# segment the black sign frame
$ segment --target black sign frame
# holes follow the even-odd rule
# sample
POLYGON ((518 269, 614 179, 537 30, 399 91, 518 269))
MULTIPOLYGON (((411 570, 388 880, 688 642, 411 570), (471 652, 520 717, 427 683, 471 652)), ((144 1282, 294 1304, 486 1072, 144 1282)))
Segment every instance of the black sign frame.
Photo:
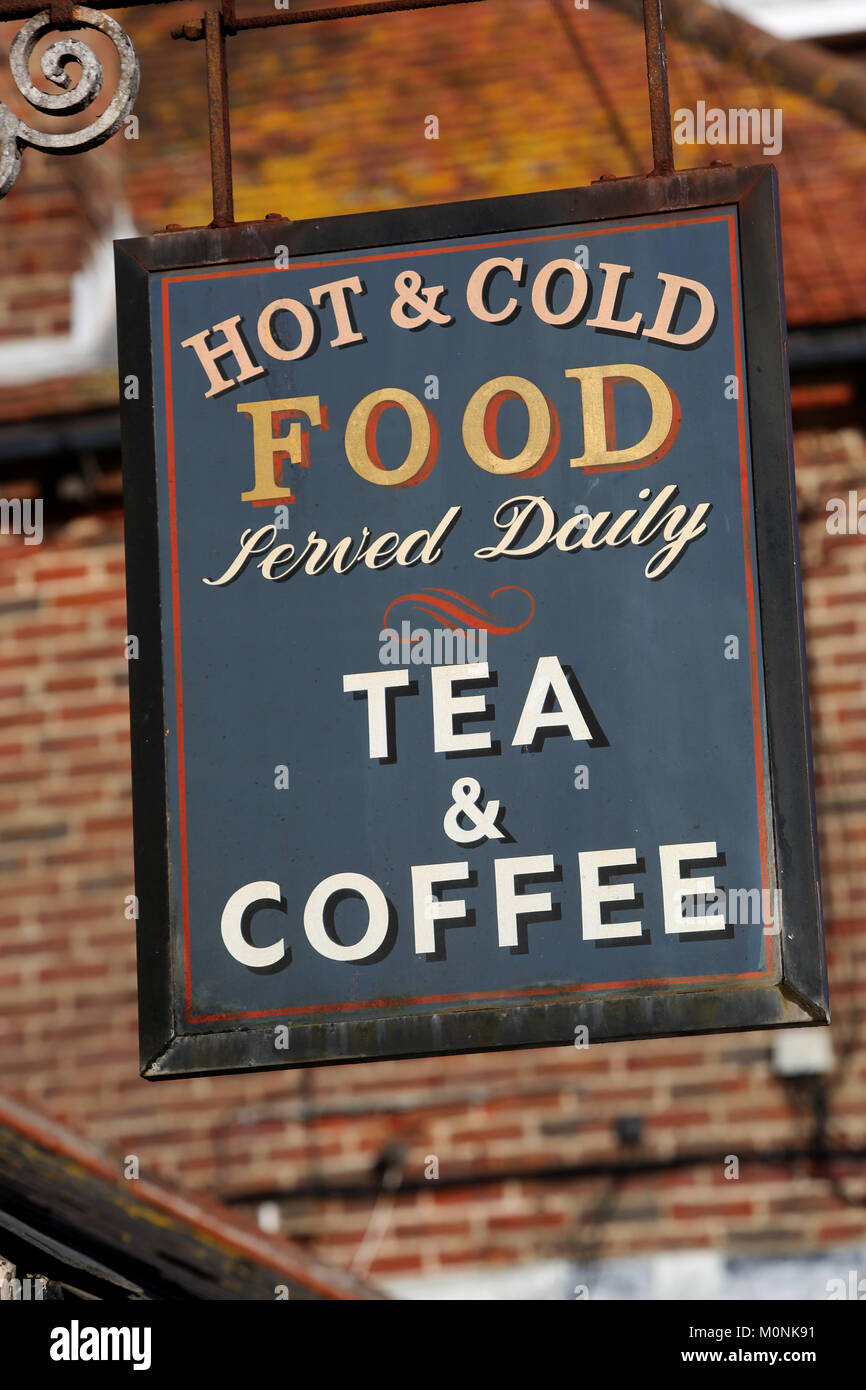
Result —
POLYGON ((141 1074, 148 1079, 573 1043, 577 1026, 585 1025, 591 1042, 829 1022, 809 732, 776 178, 773 166, 695 170, 673 175, 601 181, 591 187, 297 222, 277 220, 166 233, 115 243, 127 566, 128 630, 139 638, 141 659, 129 661, 138 953, 141 1074), (397 1007, 343 1022, 290 1021, 290 1047, 274 1048, 274 1019, 185 1033, 174 1015, 169 913, 169 866, 162 631, 158 546, 149 281, 152 272, 268 259, 283 245, 294 256, 569 224, 721 205, 738 206, 746 369, 752 449, 758 585, 762 632, 769 771, 777 882, 784 906, 778 983, 685 987, 552 1001, 483 1005, 409 1017, 397 1007), (138 400, 124 401, 123 383, 133 375, 141 385, 138 400))

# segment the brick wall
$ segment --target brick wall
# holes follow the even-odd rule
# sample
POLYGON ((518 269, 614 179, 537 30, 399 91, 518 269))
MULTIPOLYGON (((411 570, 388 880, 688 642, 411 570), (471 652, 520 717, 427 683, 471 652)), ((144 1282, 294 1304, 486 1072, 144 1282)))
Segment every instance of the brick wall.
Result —
MULTIPOLYGON (((816 1091, 775 1079, 771 1032, 568 1048, 148 1084, 137 1076, 134 925, 123 913, 133 887, 121 510, 116 460, 109 459, 87 504, 48 504, 41 547, 0 536, 0 1086, 124 1155, 138 1154, 143 1172, 244 1201, 279 1200, 283 1230, 334 1261, 369 1268, 374 1277, 559 1256, 575 1259, 710 1247, 745 1253, 802 1250, 866 1240, 866 1187, 862 1162, 790 1157, 810 1146, 816 1091), (399 1166, 403 1189, 374 1199, 384 1171, 399 1166), (616 1124, 633 1116, 641 1122, 637 1143, 624 1143, 616 1124), (629 1177, 606 1170, 624 1161, 644 1166, 629 1177), (724 1176, 728 1155, 741 1159, 737 1180, 724 1176)), ((866 429, 849 397, 804 396, 796 442, 814 736, 836 1062, 830 1081, 825 1142, 831 1150, 866 1146, 866 1053, 858 997, 866 976, 866 697, 866 536, 831 536, 826 529, 827 500, 857 491, 866 502, 866 429)), ((45 489, 40 479, 6 480, 2 495, 45 489)))

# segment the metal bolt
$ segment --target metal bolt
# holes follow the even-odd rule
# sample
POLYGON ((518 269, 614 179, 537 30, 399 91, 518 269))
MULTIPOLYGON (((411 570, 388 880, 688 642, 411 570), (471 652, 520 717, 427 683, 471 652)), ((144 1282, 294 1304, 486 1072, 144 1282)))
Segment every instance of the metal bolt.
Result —
POLYGON ((175 26, 171 31, 171 37, 175 39, 185 39, 193 41, 201 40, 204 36, 204 25, 199 21, 194 21, 175 26))

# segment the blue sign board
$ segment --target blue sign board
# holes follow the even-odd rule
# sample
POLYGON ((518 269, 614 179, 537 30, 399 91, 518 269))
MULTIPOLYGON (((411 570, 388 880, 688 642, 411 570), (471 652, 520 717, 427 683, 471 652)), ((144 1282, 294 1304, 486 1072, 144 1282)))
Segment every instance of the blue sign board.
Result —
POLYGON ((662 199, 645 188, 601 188, 304 224, 271 222, 118 244, 131 634, 140 640, 131 669, 144 1075, 163 1075, 623 1037, 826 1020, 812 816, 772 175, 767 171, 713 171, 662 199))

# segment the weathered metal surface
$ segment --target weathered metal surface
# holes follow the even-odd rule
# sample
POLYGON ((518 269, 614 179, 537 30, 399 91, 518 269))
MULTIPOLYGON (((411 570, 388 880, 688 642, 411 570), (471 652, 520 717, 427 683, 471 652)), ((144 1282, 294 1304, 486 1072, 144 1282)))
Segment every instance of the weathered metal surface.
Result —
POLYGON ((46 9, 27 22, 13 40, 10 51, 10 65, 15 84, 28 103, 38 111, 55 116, 77 114, 89 107, 103 87, 103 67, 96 55, 80 40, 65 36, 56 40, 43 52, 40 64, 43 75, 61 91, 46 94, 31 81, 29 66, 34 49, 45 36, 58 27, 97 30, 111 39, 117 51, 120 68, 117 88, 106 110, 88 127, 67 132, 42 132, 26 124, 0 102, 0 198, 8 192, 18 176, 23 148, 29 147, 50 153, 68 155, 91 149, 113 136, 132 110, 139 88, 139 68, 136 53, 128 36, 110 15, 85 7, 70 7, 59 15, 46 9), (81 73, 74 87, 65 69, 74 62, 81 65, 81 73))
MULTIPOLYGON (((116 91, 104 113, 87 128, 66 133, 37 131, 0 103, 0 197, 4 197, 17 180, 23 147, 30 147, 57 154, 72 154, 94 148, 115 134, 132 110, 139 87, 138 61, 130 38, 101 4, 88 8, 73 5, 72 0, 55 0, 47 9, 29 0, 1 0, 0 22, 33 15, 14 39, 9 55, 14 80, 25 99, 38 111, 52 115, 77 113, 89 106, 102 89, 103 66, 85 44, 71 37, 56 41, 42 56, 41 65, 44 75, 63 91, 45 94, 30 80, 29 61, 35 46, 51 29, 92 28, 109 35, 117 50, 121 70, 116 91), (79 62, 83 72, 73 88, 65 69, 70 62, 79 62)), ((175 37, 206 40, 209 127, 214 214, 213 226, 227 226, 233 223, 232 178, 225 45, 225 36, 247 29, 359 17, 472 3, 484 0, 381 0, 317 11, 277 11, 268 15, 237 18, 232 0, 226 0, 221 9, 208 10, 203 20, 185 24, 172 31, 175 37)), ((111 8, 132 7, 136 0, 122 0, 111 8)), ((172 3, 176 0, 143 0, 143 5, 172 3)))
MULTIPOLYGON (((314 10, 276 10, 267 14, 237 17, 233 0, 223 0, 220 15, 209 11, 201 21, 189 21, 172 30, 173 37, 195 41, 206 39, 208 46, 208 81, 210 137, 214 209, 213 226, 229 226, 233 219, 231 196, 231 160, 228 136, 227 96, 221 101, 219 91, 224 85, 225 52, 217 52, 223 35, 232 35, 241 31, 344 19, 476 2, 481 0, 376 0, 372 3, 339 6, 314 10), (223 70, 222 82, 217 70, 221 62, 223 70)), ((670 175, 674 169, 663 17, 661 0, 643 0, 648 84, 655 175, 670 175)))
MULTIPOLYGON (((827 1016, 805 706, 773 170, 698 170, 662 178, 607 181, 588 189, 299 223, 269 221, 134 240, 117 247, 122 376, 138 376, 143 397, 123 412, 130 624, 150 658, 130 663, 137 882, 145 885, 139 924, 142 1072, 152 1077, 571 1042, 579 1025, 596 1040, 822 1022, 827 1016), (463 454, 452 402, 489 375, 525 370, 555 400, 563 364, 617 361, 638 346, 576 326, 543 334, 525 317, 465 341, 467 309, 460 296, 461 273, 497 246, 513 246, 534 274, 542 257, 571 255, 586 237, 593 264, 627 261, 645 286, 659 269, 710 279, 720 316, 707 343, 687 352, 661 348, 692 433, 676 454, 674 480, 714 502, 716 558, 629 590, 614 552, 603 588, 585 567, 573 592, 530 559, 493 581, 536 589, 533 624, 496 637, 497 702, 516 712, 525 689, 514 690, 543 651, 580 661, 576 677, 604 695, 609 743, 592 755, 599 794, 563 791, 562 742, 533 757, 510 748, 474 765, 431 758, 428 715, 405 730, 397 764, 377 769, 357 745, 359 708, 340 693, 339 672, 375 669, 366 650, 384 609, 411 584, 386 568, 356 588, 350 574, 268 585, 252 566, 226 589, 207 588, 238 528, 268 525, 269 511, 247 512, 233 490, 250 475, 244 405, 321 392, 330 419, 300 471, 286 463, 281 486, 298 483, 288 540, 304 542, 313 524, 333 542, 361 526, 428 525, 455 498, 463 508, 459 546, 451 543, 433 584, 484 602, 470 557, 477 532, 503 487, 550 496, 565 516, 584 495, 604 506, 617 478, 569 474, 565 445, 542 479, 483 478, 463 454), (657 961, 666 938, 658 902, 645 910, 652 943, 597 950, 582 940, 574 876, 578 850, 673 837, 710 840, 723 822, 732 887, 763 864, 784 905, 778 933, 700 938, 657 961), (239 312, 252 347, 263 306, 309 300, 311 285, 354 273, 364 282, 362 339, 329 354, 330 321, 308 359, 274 364, 212 401, 187 335, 239 312), (495 842, 467 852, 450 844, 442 825, 450 779, 471 770, 506 804, 515 853, 556 847, 566 871, 561 925, 537 927, 521 952, 502 951, 491 884, 495 842), (431 403, 443 432, 442 457, 418 488, 366 490, 341 454, 345 418, 358 395, 385 384, 419 392, 429 371, 446 387, 431 403), (317 959, 304 940, 303 899, 316 879, 345 868, 385 882, 397 908, 391 953, 343 972, 317 959), (471 857, 478 870, 477 923, 434 959, 411 947, 412 913, 406 885, 416 846, 425 860, 471 857), (289 913, 261 912, 251 944, 285 935, 295 955, 266 972, 230 964, 220 939, 220 911, 238 883, 272 876, 285 888, 289 913), (742 567, 749 506, 753 506, 756 637, 749 660, 723 667, 729 689, 753 690, 746 737, 704 659, 690 660, 683 633, 746 631, 742 567), (394 336, 381 293, 405 262, 447 286, 453 325, 394 336), (185 813, 197 827, 182 861, 177 750, 182 718, 190 723, 185 813), (739 445, 717 396, 738 358, 743 348, 739 445), (266 789, 267 750, 289 748, 297 794, 266 789), (650 696, 641 672, 663 650, 678 688, 650 696), (676 708, 668 750, 645 767, 640 731, 663 728, 676 708), (181 934, 186 874, 193 873, 191 935, 181 934), (707 729, 687 756, 686 716, 707 729), (758 710, 770 731, 759 767, 758 710), (290 1025, 290 1044, 275 1047, 275 1024, 290 1025), (165 474, 169 439, 183 466, 165 474), (183 634, 183 695, 178 684, 180 652, 171 634, 183 634), (172 600, 172 544, 182 578, 172 600), (678 617, 669 597, 701 609, 678 617), (733 767, 744 780, 717 792, 733 767), (677 774, 660 786, 664 762, 677 774), (767 849, 755 838, 766 820, 767 849)), ((617 489, 671 480, 658 460, 642 475, 620 474, 617 489)), ((563 429, 574 429, 575 400, 559 401, 563 429)), ((628 416, 622 438, 641 437, 628 416)), ((430 675, 419 671, 426 708, 430 675)))
POLYGON ((0 1103, 0 1251, 20 1272, 34 1269, 89 1299, 230 1300, 274 1301, 279 1285, 286 1288, 292 1300, 374 1300, 382 1297, 353 1276, 319 1261, 290 1243, 269 1239, 237 1221, 233 1214, 214 1205, 205 1208, 142 1174, 127 1178, 123 1159, 93 1149, 72 1132, 4 1097, 0 1103))
POLYGON ((655 175, 670 175, 674 170, 673 150, 662 0, 643 0, 643 6, 651 127, 655 175))
MULTIPOLYGON (((56 153, 71 153, 92 148, 114 134, 133 107, 140 75, 132 43, 114 19, 100 13, 102 4, 91 9, 74 8, 71 0, 55 0, 48 10, 37 11, 28 0, 0 0, 0 20, 35 14, 12 44, 11 65, 17 85, 37 111, 72 114, 87 107, 102 87, 102 68, 92 53, 76 39, 55 43, 42 58, 43 73, 64 90, 70 85, 64 66, 75 59, 84 69, 75 88, 55 95, 42 93, 30 80, 28 63, 35 43, 51 28, 92 27, 109 34, 118 50, 122 72, 115 96, 103 116, 86 130, 65 134, 35 132, 0 103, 0 197, 4 196, 17 178, 22 148, 27 145, 56 153)), ((237 17, 233 0, 224 0, 220 9, 208 10, 202 20, 187 22, 173 29, 173 37, 206 41, 208 108, 214 227, 230 226, 234 221, 225 38, 240 31, 423 10, 472 3, 484 0, 383 0, 311 10, 275 10, 267 14, 237 17)), ((670 175, 674 167, 661 0, 643 0, 654 168, 654 175, 670 175)), ((170 0, 144 0, 145 4, 174 2, 170 0)))
POLYGON ((173 37, 194 41, 204 39, 206 46, 208 112, 214 228, 231 226, 234 220, 230 131, 230 116, 225 39, 239 31, 435 8, 459 4, 479 3, 483 0, 376 0, 372 3, 343 6, 318 10, 276 10, 267 15, 237 17, 233 0, 223 0, 220 10, 208 10, 201 21, 186 22, 172 30, 173 37))
POLYGON ((213 209, 213 223, 215 227, 230 226, 234 220, 228 83, 225 38, 219 13, 209 10, 205 16, 208 107, 213 209))
MULTIPOLYGON (((0 0, 0 23, 41 14, 46 8, 45 0, 0 0)), ((141 8, 155 4, 175 4, 178 0, 96 0, 89 8, 96 11, 114 10, 128 8, 141 8)), ((65 12, 74 8, 74 0, 57 0, 48 7, 56 24, 62 22, 65 12)))
MULTIPOLYGON (((222 6, 223 26, 226 33, 233 34, 242 31, 328 21, 334 21, 404 12, 411 12, 466 4, 485 3, 485 0, 373 0, 366 4, 350 4, 314 10, 276 10, 272 13, 238 17, 230 0, 225 0, 222 6)), ((189 21, 172 30, 172 37, 196 41, 205 38, 206 21, 189 21)))

